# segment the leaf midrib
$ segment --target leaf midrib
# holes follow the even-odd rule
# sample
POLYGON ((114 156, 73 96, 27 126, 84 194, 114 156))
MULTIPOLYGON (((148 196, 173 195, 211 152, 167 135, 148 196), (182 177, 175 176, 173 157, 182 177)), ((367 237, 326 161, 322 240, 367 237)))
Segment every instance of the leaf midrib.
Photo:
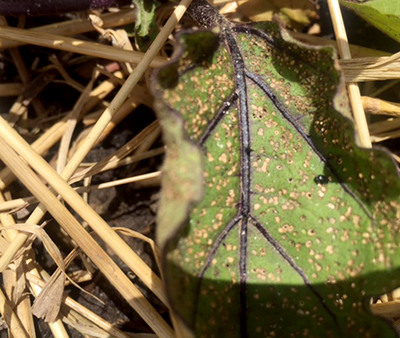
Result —
MULTIPOLYGON (((327 161, 318 151, 304 132, 296 123, 269 87, 260 79, 247 70, 243 58, 233 34, 230 30, 225 29, 223 37, 226 42, 225 44, 230 53, 232 60, 236 82, 236 92, 239 102, 239 107, 240 153, 240 179, 241 183, 240 190, 240 199, 236 216, 229 222, 222 233, 214 243, 202 270, 199 275, 199 280, 202 279, 219 247, 228 234, 238 225, 241 227, 240 232, 239 284, 240 292, 240 308, 241 312, 240 319, 240 329, 242 337, 247 337, 247 320, 246 313, 243 313, 247 307, 247 296, 246 292, 247 280, 247 251, 248 231, 249 221, 252 220, 255 227, 265 239, 283 258, 296 272, 302 279, 304 283, 316 297, 335 324, 338 330, 340 330, 336 317, 326 304, 322 296, 313 286, 299 266, 297 266, 293 259, 284 249, 269 233, 261 224, 257 218, 252 216, 250 210, 251 202, 250 198, 251 194, 251 138, 247 94, 246 78, 251 79, 265 94, 288 121, 305 140, 326 165, 327 161)), ((226 102, 210 123, 206 131, 200 139, 199 145, 203 145, 223 117, 226 109, 226 102)), ((228 101, 236 101, 233 94, 228 101)), ((199 296, 199 292, 197 292, 197 299, 199 296)))
MULTIPOLYGON (((202 147, 207 139, 222 119, 225 112, 229 110, 230 105, 235 103, 237 94, 239 102, 240 156, 241 165, 240 170, 240 200, 236 216, 230 221, 214 243, 210 251, 203 268, 199 275, 200 282, 203 277, 219 247, 227 236, 238 224, 241 228, 240 235, 240 256, 239 263, 240 285, 240 307, 243 312, 246 308, 246 266, 247 230, 251 219, 254 226, 271 246, 278 252, 303 280, 305 284, 316 297, 335 324, 340 333, 340 329, 335 315, 326 304, 321 294, 313 287, 304 273, 296 264, 292 258, 284 249, 268 232, 255 217, 251 216, 250 208, 251 204, 250 198, 251 192, 251 140, 249 116, 247 104, 247 93, 246 78, 250 80, 262 90, 280 112, 285 119, 290 123, 329 170, 346 193, 350 195, 363 210, 370 220, 375 224, 372 215, 362 202, 340 178, 339 174, 322 154, 318 150, 305 132, 296 122, 267 84, 259 77, 246 69, 244 60, 234 36, 233 30, 237 34, 241 32, 247 34, 252 34, 266 41, 274 48, 279 48, 269 36, 249 26, 244 25, 236 27, 227 21, 213 8, 212 15, 216 23, 220 24, 223 38, 232 58, 236 83, 236 90, 229 99, 223 105, 200 138, 199 146, 202 147)), ((242 313, 241 317, 241 333, 243 337, 247 336, 247 320, 246 315, 242 313)), ((211 6, 207 4, 207 10, 210 11, 211 6)), ((206 27, 211 25, 209 19, 206 27)), ((200 288, 200 283, 198 283, 198 291, 200 288)))

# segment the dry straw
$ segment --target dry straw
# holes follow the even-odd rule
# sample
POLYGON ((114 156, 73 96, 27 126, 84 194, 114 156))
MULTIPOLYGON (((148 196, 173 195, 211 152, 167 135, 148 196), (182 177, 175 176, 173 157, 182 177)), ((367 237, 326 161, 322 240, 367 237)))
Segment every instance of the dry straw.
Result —
MULTIPOLYGON (((108 107, 102 115, 76 153, 66 165, 60 177, 46 162, 12 129, 4 119, 0 118, 1 131, 0 144, 2 149, 1 158, 6 165, 35 196, 41 203, 30 216, 28 220, 34 224, 38 223, 47 209, 69 235, 92 260, 116 288, 131 306, 135 309, 159 337, 173 337, 172 330, 119 268, 99 246, 35 173, 29 168, 28 164, 47 181, 50 186, 86 221, 157 296, 165 303, 166 299, 161 281, 150 269, 129 247, 101 218, 64 180, 68 180, 104 131, 118 110, 149 66, 159 66, 165 63, 165 59, 156 56, 186 10, 191 1, 183 0, 171 16, 153 43, 145 54, 130 52, 125 56, 125 51, 121 50, 116 53, 114 48, 56 36, 45 33, 22 30, 15 28, 0 28, 0 37, 22 42, 33 43, 43 46, 57 48, 69 51, 113 59, 117 55, 125 57, 117 57, 117 61, 139 63, 108 107)), ((19 233, 10 244, 8 248, 1 258, 1 270, 3 270, 28 238, 25 234, 19 233)), ((3 188, 10 183, 13 178, 9 171, 2 175, 3 188)), ((45 152, 50 146, 43 147, 40 140, 38 148, 41 153, 45 152)), ((61 137, 65 130, 52 139, 61 137)), ((72 112, 66 121, 74 117, 72 112)))
MULTIPOLYGON (((357 134, 357 138, 359 145, 365 148, 370 148, 372 147, 366 119, 361 100, 361 96, 359 88, 357 84, 350 81, 347 86, 354 119, 355 127, 357 134)), ((347 39, 347 36, 342 17, 339 4, 337 0, 328 0, 329 9, 337 40, 340 57, 345 60, 347 59, 351 59, 351 55, 347 39)))
MULTIPOLYGON (((79 223, 59 200, 44 184, 41 180, 13 150, 9 144, 0 136, 0 146, 2 150, 0 157, 5 164, 16 174, 20 180, 38 199, 41 203, 41 212, 42 214, 46 207, 54 218, 103 273, 127 301, 141 316, 156 333, 163 337, 173 337, 172 331, 157 312, 129 279, 111 259, 97 243, 82 227, 79 223)), ((100 218, 81 198, 76 192, 71 193, 69 185, 56 174, 56 172, 45 163, 39 163, 45 160, 35 158, 36 165, 38 162, 42 173, 52 180, 53 187, 58 186, 56 190, 63 189, 67 189, 63 195, 64 199, 82 216, 101 237, 112 239, 118 238, 117 244, 122 245, 120 255, 128 254, 127 256, 131 258, 130 248, 125 249, 126 244, 113 230, 108 227, 99 228, 98 225, 104 222, 100 218), (82 209, 77 210, 77 206, 82 209), (92 222, 94 218, 96 223, 92 222)), ((137 261, 135 263, 144 269, 148 270, 148 266, 137 261)), ((9 245, 11 247, 15 240, 9 245)), ((7 135, 7 133, 2 133, 2 135, 7 135)), ((9 137, 6 138, 10 141, 9 137)))
MULTIPOLYGON (((44 47, 56 49, 90 56, 100 58, 122 62, 126 62, 136 64, 140 62, 145 57, 143 53, 120 49, 117 54, 114 47, 86 41, 38 31, 32 31, 11 27, 0 27, 0 39, 4 39, 17 41, 23 44, 32 44, 44 47)), ((148 66, 151 67, 159 67, 165 64, 167 60, 165 57, 157 56, 153 56, 148 66)))
MULTIPOLYGON (((28 30, 34 32, 44 32, 42 33, 50 32, 55 35, 68 36, 77 35, 94 30, 92 23, 85 18, 77 18, 77 19, 36 27, 28 30)), ((99 19, 101 20, 103 28, 114 27, 130 24, 136 20, 134 10, 123 10, 113 13, 108 13, 100 15, 99 19)), ((24 44, 24 42, 19 42, 14 40, 0 39, 0 48, 3 49, 14 48, 24 44)), ((25 43, 30 43, 28 40, 25 43)))

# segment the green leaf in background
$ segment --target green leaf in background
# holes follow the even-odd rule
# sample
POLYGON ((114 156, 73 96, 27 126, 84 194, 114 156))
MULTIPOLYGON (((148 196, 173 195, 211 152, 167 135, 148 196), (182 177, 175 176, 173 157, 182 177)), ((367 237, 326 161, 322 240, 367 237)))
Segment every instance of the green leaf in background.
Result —
POLYGON ((192 7, 192 15, 207 28, 219 23, 219 35, 202 31, 180 35, 181 50, 177 51, 175 61, 159 71, 155 85, 159 116, 163 126, 167 152, 158 220, 157 239, 163 253, 163 273, 172 308, 178 319, 199 337, 396 337, 394 330, 383 320, 372 315, 368 308, 368 295, 382 294, 400 285, 399 229, 400 225, 400 182, 395 164, 384 150, 362 150, 355 145, 353 129, 344 88, 331 48, 308 48, 293 41, 273 23, 237 26, 227 22, 209 5, 192 7))
POLYGON ((160 5, 157 0, 134 0, 136 11, 136 16, 137 16, 134 30, 135 36, 135 41, 138 46, 142 51, 146 51, 149 46, 156 36, 158 32, 157 25, 155 19, 155 11, 160 5))
POLYGON ((354 11, 358 15, 371 24, 397 41, 400 42, 400 1, 396 0, 366 0, 362 1, 350 0, 340 0, 340 4, 354 11))

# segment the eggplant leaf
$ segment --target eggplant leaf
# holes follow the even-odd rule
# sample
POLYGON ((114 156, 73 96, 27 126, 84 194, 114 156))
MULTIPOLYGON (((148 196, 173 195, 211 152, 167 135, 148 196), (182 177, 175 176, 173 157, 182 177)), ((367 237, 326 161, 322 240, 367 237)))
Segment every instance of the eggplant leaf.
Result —
POLYGON ((198 337, 396 337, 394 330, 383 319, 373 316, 368 309, 368 295, 382 294, 400 285, 399 221, 400 217, 400 181, 395 164, 385 151, 360 149, 354 143, 354 132, 343 84, 332 49, 307 47, 294 41, 274 23, 235 25, 228 22, 204 1, 196 1, 192 7, 192 16, 205 27, 214 30, 180 34, 178 38, 182 46, 175 52, 174 62, 158 72, 155 83, 158 111, 163 126, 167 151, 158 219, 157 240, 163 252, 163 273, 172 308, 178 319, 198 337))

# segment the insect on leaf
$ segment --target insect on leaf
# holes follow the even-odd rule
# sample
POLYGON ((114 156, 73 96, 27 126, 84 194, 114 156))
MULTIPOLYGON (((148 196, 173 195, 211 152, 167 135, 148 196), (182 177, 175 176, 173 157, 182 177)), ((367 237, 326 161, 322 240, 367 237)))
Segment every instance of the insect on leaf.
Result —
POLYGON ((219 29, 180 34, 179 39, 182 45, 175 55, 175 61, 158 73, 156 84, 159 116, 163 124, 167 151, 156 238, 164 254, 163 272, 172 307, 177 317, 199 337, 396 337, 394 330, 382 319, 372 315, 368 308, 368 295, 382 294, 400 285, 399 222, 400 217, 399 204, 400 181, 393 161, 385 151, 360 149, 355 145, 353 127, 341 78, 332 48, 309 48, 294 41, 273 23, 234 25, 227 22, 210 6, 198 0, 192 9, 192 15, 207 28, 218 25, 219 29))

